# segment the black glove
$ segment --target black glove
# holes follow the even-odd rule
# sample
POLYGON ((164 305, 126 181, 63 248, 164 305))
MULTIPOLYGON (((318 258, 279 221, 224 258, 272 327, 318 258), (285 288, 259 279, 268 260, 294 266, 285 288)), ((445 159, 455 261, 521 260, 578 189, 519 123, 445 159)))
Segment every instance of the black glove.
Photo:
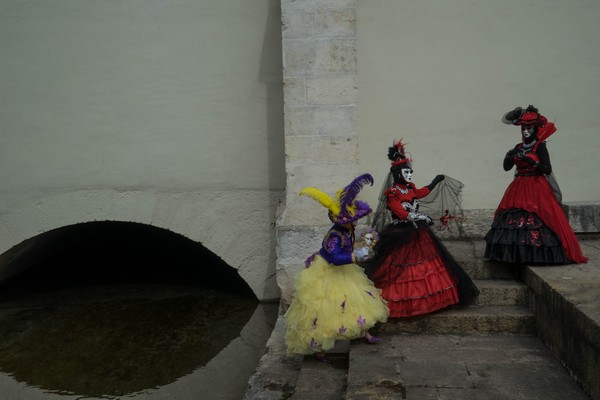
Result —
POLYGON ((518 154, 518 150, 514 148, 510 150, 506 153, 506 154, 505 158, 511 158, 518 154))
POLYGON ((438 175, 437 175, 427 187, 431 190, 438 184, 445 179, 445 175, 440 174, 438 175))
POLYGON ((524 156, 520 157, 527 162, 532 165, 537 165, 538 163, 537 161, 530 157, 524 156))

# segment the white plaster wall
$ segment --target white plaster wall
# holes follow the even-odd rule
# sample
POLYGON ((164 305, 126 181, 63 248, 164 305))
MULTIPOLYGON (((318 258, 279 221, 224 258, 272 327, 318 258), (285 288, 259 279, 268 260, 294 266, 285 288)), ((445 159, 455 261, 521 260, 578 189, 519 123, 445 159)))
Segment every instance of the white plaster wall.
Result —
POLYGON ((513 176, 501 168, 504 153, 521 139, 519 129, 500 123, 503 113, 517 106, 535 105, 559 128, 548 143, 552 163, 566 202, 600 200, 600 186, 598 182, 600 137, 600 3, 595 0, 568 1, 558 0, 426 0, 412 1, 382 0, 358 0, 357 24, 359 160, 361 170, 370 172, 377 178, 375 187, 364 191, 367 200, 374 203, 382 180, 389 168, 387 149, 395 138, 404 137, 414 158, 414 180, 419 185, 426 185, 437 173, 444 173, 464 182, 463 205, 466 209, 495 208, 513 176))
POLYGON ((168 0, 81 1, 77 0, 2 0, 0 8, 0 254, 21 241, 48 230, 73 223, 102 219, 143 222, 166 228, 201 242, 235 268, 246 278, 259 298, 276 298, 273 221, 278 197, 285 187, 283 140, 280 1, 276 0, 168 0))

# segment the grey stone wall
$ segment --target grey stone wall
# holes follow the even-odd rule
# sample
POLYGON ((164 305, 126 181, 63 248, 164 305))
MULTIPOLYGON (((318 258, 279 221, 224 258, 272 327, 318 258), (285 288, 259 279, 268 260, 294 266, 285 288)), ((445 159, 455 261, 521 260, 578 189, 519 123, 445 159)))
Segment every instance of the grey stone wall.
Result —
POLYGON ((600 202, 568 202, 562 205, 564 209, 571 226, 576 233, 595 233, 600 232, 600 202))
POLYGON ((333 196, 336 190, 346 185, 358 172, 357 103, 356 15, 356 0, 282 0, 282 37, 286 174, 286 193, 279 209, 277 224, 277 280, 284 303, 290 298, 294 276, 302 268, 303 260, 318 248, 328 224, 326 210, 318 203, 308 198, 297 196, 303 187, 314 186, 333 196))

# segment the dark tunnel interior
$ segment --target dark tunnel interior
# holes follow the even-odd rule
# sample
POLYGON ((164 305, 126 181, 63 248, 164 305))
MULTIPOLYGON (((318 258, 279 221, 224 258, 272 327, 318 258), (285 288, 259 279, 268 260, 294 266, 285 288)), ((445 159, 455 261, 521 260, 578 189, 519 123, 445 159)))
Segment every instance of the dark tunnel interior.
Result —
POLYGON ((33 238, 35 243, 10 261, 23 264, 18 269, 22 271, 0 284, 0 300, 52 290, 90 285, 141 283, 191 286, 222 291, 256 299, 251 289, 234 268, 202 245, 174 232, 144 224, 127 222, 102 221, 77 224, 56 229, 33 238))

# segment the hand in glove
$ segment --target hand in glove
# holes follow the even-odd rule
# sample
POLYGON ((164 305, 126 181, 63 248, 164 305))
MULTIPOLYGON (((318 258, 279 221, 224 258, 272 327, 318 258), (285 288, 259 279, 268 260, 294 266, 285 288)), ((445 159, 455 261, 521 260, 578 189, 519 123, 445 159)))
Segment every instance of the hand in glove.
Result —
POLYGON ((538 162, 532 158, 525 155, 524 154, 521 158, 530 164, 535 166, 536 164, 537 166, 538 162))
POLYGON ((518 150, 514 148, 510 150, 506 153, 506 154, 505 158, 511 158, 518 154, 518 150))
POLYGON ((421 220, 426 222, 429 226, 433 223, 430 217, 424 214, 416 213, 412 212, 408 214, 408 220, 414 222, 421 220))
POLYGON ((370 258, 371 258, 373 254, 371 249, 368 247, 362 247, 356 250, 355 249, 354 254, 356 261, 365 261, 370 258))
POLYGON ((433 190, 434 187, 435 189, 435 186, 445 179, 445 175, 440 174, 438 175, 437 175, 427 187, 431 190, 433 190))

